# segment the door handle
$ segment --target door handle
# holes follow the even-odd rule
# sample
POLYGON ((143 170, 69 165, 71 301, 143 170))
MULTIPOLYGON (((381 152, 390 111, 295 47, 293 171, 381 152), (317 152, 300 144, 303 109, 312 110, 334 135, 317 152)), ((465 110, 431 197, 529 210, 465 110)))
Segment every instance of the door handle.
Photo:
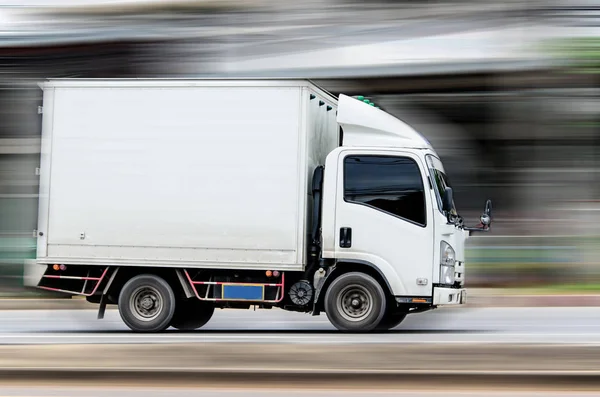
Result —
POLYGON ((345 227, 340 229, 340 247, 343 248, 350 248, 352 245, 352 229, 350 228, 345 227))

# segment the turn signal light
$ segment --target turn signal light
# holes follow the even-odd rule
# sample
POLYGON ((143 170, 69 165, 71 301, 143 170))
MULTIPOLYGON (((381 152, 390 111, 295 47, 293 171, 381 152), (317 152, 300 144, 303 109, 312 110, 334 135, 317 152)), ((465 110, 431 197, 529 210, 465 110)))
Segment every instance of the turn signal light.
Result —
POLYGON ((53 265, 53 270, 57 271, 60 270, 60 266, 58 264, 54 264, 56 265, 53 265))
POLYGON ((272 271, 268 270, 267 272, 266 270, 266 276, 268 277, 272 277, 273 275, 272 271))

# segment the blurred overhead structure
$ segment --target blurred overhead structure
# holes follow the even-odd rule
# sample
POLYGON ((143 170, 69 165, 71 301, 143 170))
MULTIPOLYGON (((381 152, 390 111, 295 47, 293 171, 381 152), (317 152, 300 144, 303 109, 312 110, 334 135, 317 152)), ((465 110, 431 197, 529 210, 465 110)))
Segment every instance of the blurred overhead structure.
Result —
POLYGON ((498 204, 497 230, 508 233, 529 233, 533 227, 547 233, 545 224, 528 221, 545 217, 542 210, 559 204, 554 199, 557 186, 569 198, 588 199, 598 194, 590 189, 596 174, 597 127, 573 130, 572 121, 594 120, 597 80, 594 75, 567 73, 571 55, 557 57, 550 44, 557 40, 599 35, 598 13, 591 2, 529 0, 496 2, 446 0, 418 2, 398 1, 305 0, 90 0, 14 0, 0 2, 0 19, 4 28, 0 34, 0 167, 4 170, 0 182, 0 198, 8 200, 28 194, 29 201, 19 201, 29 209, 16 218, 0 212, 0 233, 29 235, 35 224, 37 181, 33 173, 38 160, 39 116, 35 115, 40 94, 34 83, 49 77, 214 76, 275 77, 310 77, 333 92, 380 95, 382 104, 402 118, 413 118, 408 108, 429 126, 431 139, 444 139, 442 156, 451 157, 460 202, 467 203, 464 212, 479 213, 480 196, 491 195, 498 204), (459 161, 464 150, 479 151, 479 163, 465 164, 459 161), (584 115, 568 110, 576 98, 592 109, 584 115), (550 173, 545 166, 561 163, 561 173, 550 173), (447 129, 451 129, 459 139, 448 139, 447 129), (586 153, 574 162, 574 153, 586 153))
MULTIPOLYGON (((461 212, 469 216, 479 215, 484 197, 494 199, 496 216, 494 232, 485 244, 498 235, 597 234, 600 158, 599 75, 592 70, 580 73, 590 54, 597 54, 598 42, 586 39, 600 37, 599 6, 591 0, 535 0, 491 2, 476 0, 399 1, 307 0, 0 0, 0 182, 0 285, 20 286, 21 259, 32 256, 36 245, 31 231, 36 227, 38 179, 34 172, 39 163, 40 117, 37 113, 41 92, 35 83, 50 77, 126 77, 179 76, 310 77, 334 93, 367 94, 387 110, 417 126, 436 145, 451 173, 461 212)), ((534 244, 554 245, 542 238, 534 244)), ((590 258, 598 257, 593 250, 586 254, 590 258)))

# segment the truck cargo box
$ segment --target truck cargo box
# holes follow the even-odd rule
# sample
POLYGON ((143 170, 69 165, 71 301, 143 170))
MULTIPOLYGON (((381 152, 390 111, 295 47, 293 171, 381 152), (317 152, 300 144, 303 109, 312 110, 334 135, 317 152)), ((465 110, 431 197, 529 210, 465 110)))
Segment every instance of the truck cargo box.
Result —
POLYGON ((41 85, 44 93, 38 244, 38 263, 156 266, 300 270, 304 267, 311 202, 310 189, 312 172, 339 143, 335 98, 306 81, 230 80, 79 80, 51 80, 41 85))

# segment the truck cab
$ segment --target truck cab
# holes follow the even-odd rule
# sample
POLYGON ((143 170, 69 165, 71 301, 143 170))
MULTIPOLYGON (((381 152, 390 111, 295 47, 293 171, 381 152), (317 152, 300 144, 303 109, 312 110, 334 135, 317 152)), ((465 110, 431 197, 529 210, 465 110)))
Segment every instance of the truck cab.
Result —
MULTIPOLYGON (((395 325, 404 319, 404 314, 427 310, 442 305, 458 305, 466 302, 466 291, 464 287, 465 242, 471 232, 488 230, 491 205, 480 227, 470 228, 464 226, 452 199, 452 189, 440 158, 426 139, 407 124, 372 106, 368 100, 340 95, 339 100, 337 121, 343 132, 342 146, 332 151, 327 157, 324 174, 322 240, 322 258, 335 261, 336 267, 357 266, 361 269, 372 268, 371 275, 380 281, 394 299, 387 302, 388 312, 383 314, 380 324, 395 325)), ((336 306, 329 308, 328 315, 343 329, 352 329, 362 313, 365 317, 374 295, 356 284, 336 306)))

